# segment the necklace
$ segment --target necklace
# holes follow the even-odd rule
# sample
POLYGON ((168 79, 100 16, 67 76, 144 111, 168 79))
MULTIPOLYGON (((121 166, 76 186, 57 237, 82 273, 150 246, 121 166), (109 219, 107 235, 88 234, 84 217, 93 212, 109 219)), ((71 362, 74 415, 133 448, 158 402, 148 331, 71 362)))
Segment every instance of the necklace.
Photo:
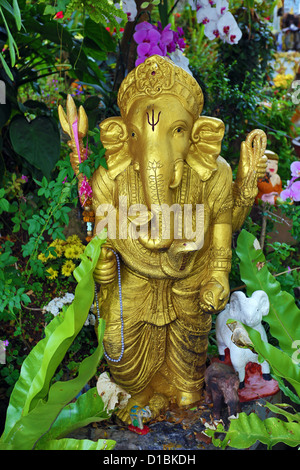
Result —
MULTIPOLYGON (((115 254, 117 263, 118 279, 119 293, 120 311, 121 333, 121 352, 118 358, 116 359, 111 358, 106 352, 104 346, 103 341, 102 344, 104 352, 104 356, 110 361, 115 363, 120 362, 123 356, 124 352, 124 332, 123 309, 122 296, 121 281, 121 277, 120 260, 118 255, 114 250, 110 249, 114 254, 115 254)), ((100 319, 100 311, 98 298, 97 291, 97 287, 95 282, 95 299, 96 305, 98 322, 100 319)))

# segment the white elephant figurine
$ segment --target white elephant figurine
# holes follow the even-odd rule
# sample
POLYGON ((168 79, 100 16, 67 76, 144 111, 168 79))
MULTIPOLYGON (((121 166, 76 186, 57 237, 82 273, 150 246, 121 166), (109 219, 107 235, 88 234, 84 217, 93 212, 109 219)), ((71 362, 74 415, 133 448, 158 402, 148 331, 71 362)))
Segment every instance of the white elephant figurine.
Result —
MULTIPOLYGON (((267 342, 267 336, 264 328, 261 322, 263 317, 268 314, 270 305, 267 294, 263 290, 258 290, 253 293, 251 297, 247 298, 243 292, 239 291, 232 294, 230 300, 225 309, 217 316, 216 325, 216 337, 220 359, 224 360, 225 354, 225 349, 229 348, 231 362, 233 367, 239 376, 240 384, 240 388, 244 386, 245 368, 248 362, 258 363, 258 355, 249 349, 240 348, 233 343, 231 339, 232 333, 226 323, 230 319, 234 319, 246 325, 251 327, 259 332, 263 341, 267 342)), ((261 365, 262 373, 265 380, 271 380, 269 364, 265 361, 261 365)))

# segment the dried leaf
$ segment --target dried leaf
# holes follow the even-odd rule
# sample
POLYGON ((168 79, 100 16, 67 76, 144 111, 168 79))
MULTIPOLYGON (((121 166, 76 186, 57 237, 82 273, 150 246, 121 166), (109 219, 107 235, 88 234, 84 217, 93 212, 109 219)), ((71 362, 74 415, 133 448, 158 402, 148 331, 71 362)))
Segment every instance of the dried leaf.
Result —
POLYGON ((101 397, 108 411, 113 410, 116 408, 122 409, 126 406, 131 395, 129 394, 119 386, 111 380, 108 373, 105 372, 100 375, 96 385, 98 393, 101 397))

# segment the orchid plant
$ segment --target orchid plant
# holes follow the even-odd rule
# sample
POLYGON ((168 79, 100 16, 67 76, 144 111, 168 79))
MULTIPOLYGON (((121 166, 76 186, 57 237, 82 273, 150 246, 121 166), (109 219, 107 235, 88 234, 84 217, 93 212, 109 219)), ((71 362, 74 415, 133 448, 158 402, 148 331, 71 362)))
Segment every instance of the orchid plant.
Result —
POLYGON ((284 202, 288 199, 289 199, 294 202, 299 202, 300 200, 300 161, 293 161, 290 167, 291 173, 291 180, 288 181, 287 184, 286 188, 281 192, 280 197, 284 202))
MULTIPOLYGON (((184 39, 184 32, 182 28, 178 28, 176 32, 171 29, 171 23, 165 25, 160 22, 156 25, 146 21, 136 24, 133 37, 137 45, 137 59, 135 63, 136 66, 145 61, 148 57, 153 55, 168 56, 178 65, 190 72, 188 67, 189 61, 183 52, 186 46, 184 39)), ((204 34, 210 41, 218 38, 229 44, 237 44, 242 36, 242 33, 233 15, 229 10, 229 5, 227 0, 179 0, 173 5, 179 10, 188 5, 196 13, 195 17, 197 22, 204 27, 204 34)), ((129 22, 137 21, 137 8, 135 0, 122 0, 122 10, 127 16, 129 22)), ((162 19, 162 11, 167 10, 168 4, 167 0, 158 5, 161 18, 162 19)), ((141 8, 145 8, 152 2, 144 2, 141 8)), ((157 5, 158 1, 152 1, 153 5, 157 5)), ((120 4, 116 4, 117 8, 121 8, 120 4)))

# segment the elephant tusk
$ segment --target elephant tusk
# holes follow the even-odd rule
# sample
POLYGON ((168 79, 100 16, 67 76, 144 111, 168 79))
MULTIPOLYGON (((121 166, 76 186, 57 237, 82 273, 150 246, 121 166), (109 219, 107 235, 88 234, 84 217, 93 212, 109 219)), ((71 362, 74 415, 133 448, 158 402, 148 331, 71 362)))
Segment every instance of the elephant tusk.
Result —
POLYGON ((180 183, 182 179, 184 163, 182 159, 175 161, 174 168, 174 178, 172 182, 169 186, 170 189, 174 189, 179 186, 180 183))

